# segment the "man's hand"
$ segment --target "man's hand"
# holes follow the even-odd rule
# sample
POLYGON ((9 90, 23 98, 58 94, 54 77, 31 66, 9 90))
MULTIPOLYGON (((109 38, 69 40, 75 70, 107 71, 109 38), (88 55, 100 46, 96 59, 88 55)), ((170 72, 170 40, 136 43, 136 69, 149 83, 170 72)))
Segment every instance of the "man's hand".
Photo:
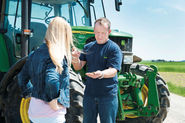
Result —
POLYGON ((79 59, 81 52, 75 48, 73 48, 72 51, 72 63, 75 70, 81 70, 86 63, 86 61, 82 61, 79 59))
POLYGON ((79 61, 80 53, 81 52, 76 49, 74 47, 72 50, 72 63, 80 62, 79 61))
POLYGON ((100 79, 107 78, 111 78, 115 77, 115 76, 117 73, 117 69, 109 67, 109 68, 102 71, 98 70, 98 71, 86 73, 87 76, 93 78, 94 79, 98 79, 96 78, 100 79))
POLYGON ((102 75, 103 77, 103 72, 99 70, 95 72, 86 73, 87 76, 93 78, 94 79, 101 78, 102 77, 103 79, 102 75))

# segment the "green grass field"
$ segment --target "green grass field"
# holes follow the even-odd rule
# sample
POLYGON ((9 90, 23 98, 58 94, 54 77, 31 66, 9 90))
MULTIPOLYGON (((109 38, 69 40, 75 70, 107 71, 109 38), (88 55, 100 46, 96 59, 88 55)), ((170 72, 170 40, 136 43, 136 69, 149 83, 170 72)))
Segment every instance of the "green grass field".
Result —
POLYGON ((171 82, 167 82, 168 87, 169 91, 178 95, 184 96, 185 98, 185 87, 178 86, 171 82))
POLYGON ((150 65, 154 65, 158 67, 158 71, 161 72, 176 72, 185 73, 185 62, 154 62, 144 61, 140 63, 143 64, 150 66, 150 65))
POLYGON ((162 78, 166 81, 170 92, 174 93, 178 95, 184 96, 185 98, 185 62, 154 62, 144 61, 140 63, 143 64, 150 66, 150 65, 154 65, 158 67, 158 70, 162 78))

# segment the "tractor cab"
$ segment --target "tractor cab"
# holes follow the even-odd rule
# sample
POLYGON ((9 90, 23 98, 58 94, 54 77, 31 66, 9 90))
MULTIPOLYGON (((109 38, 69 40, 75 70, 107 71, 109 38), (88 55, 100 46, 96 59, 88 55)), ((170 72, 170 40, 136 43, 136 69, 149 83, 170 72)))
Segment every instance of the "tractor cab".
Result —
MULTIPOLYGON (((101 17, 106 17, 106 13, 105 9, 104 0, 54 0, 56 1, 50 0, 2 0, 1 8, 1 18, 2 22, 0 26, 1 28, 1 32, 5 34, 10 41, 9 41, 12 51, 11 53, 15 59, 19 59, 25 56, 30 52, 36 49, 41 45, 44 40, 45 33, 48 25, 52 18, 56 16, 62 17, 72 26, 73 32, 75 38, 81 45, 77 44, 79 48, 82 49, 84 44, 89 42, 95 40, 92 27, 95 20, 101 17)), ((121 32, 117 30, 112 30, 112 33, 110 34, 110 38, 117 43, 125 54, 129 54, 125 56, 125 64, 131 64, 133 60, 132 57, 132 35, 127 33, 121 32)), ((120 11, 121 0, 115 0, 115 10, 120 11)), ((15 60, 14 61, 10 61, 12 64, 15 63, 15 60)))

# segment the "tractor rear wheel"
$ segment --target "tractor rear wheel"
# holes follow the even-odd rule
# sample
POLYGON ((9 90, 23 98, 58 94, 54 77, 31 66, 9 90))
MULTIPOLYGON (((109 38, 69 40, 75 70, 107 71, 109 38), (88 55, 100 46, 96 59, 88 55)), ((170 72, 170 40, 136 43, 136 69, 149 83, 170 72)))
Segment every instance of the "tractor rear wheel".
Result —
MULTIPOLYGON (((28 123, 29 121, 27 113, 29 104, 29 98, 27 99, 21 98, 20 94, 21 95, 17 80, 17 75, 20 71, 24 64, 26 60, 26 58, 24 58, 16 63, 4 76, 0 84, 0 110, 1 116, 5 117, 0 119, 0 123, 19 123, 23 122, 24 123, 28 123), (24 118, 23 120, 20 115, 20 113, 24 118), (24 109, 19 109, 22 107, 24 109)), ((66 119, 66 123, 82 123, 83 117, 83 104, 82 106, 83 101, 84 89, 84 85, 80 76, 81 75, 76 74, 73 70, 70 70, 70 107, 71 108, 67 109, 66 119)))
MULTIPOLYGON (((156 81, 158 92, 159 100, 160 104, 160 108, 159 112, 156 116, 148 117, 129 118, 125 118, 127 119, 125 121, 121 121, 121 123, 162 123, 165 119, 167 115, 168 110, 170 106, 170 103, 169 98, 170 94, 167 86, 165 82, 158 73, 156 77, 156 81)), ((130 68, 130 72, 135 73, 133 74, 139 75, 145 78, 146 76, 147 71, 149 71, 153 69, 149 67, 148 66, 134 63, 135 64, 132 64, 130 68)), ((148 88, 148 82, 146 79, 145 84, 148 88)))
POLYGON ((18 86, 17 77, 17 75, 20 71, 26 60, 26 58, 24 58, 14 64, 9 70, 3 77, 0 83, 0 112, 2 117, 0 122, 3 123, 21 123, 21 120, 19 112, 20 106, 21 97, 20 94, 20 90, 18 86))
POLYGON ((85 87, 82 81, 81 76, 75 73, 74 71, 70 71, 70 107, 67 111, 66 118, 66 123, 82 123, 83 119, 83 101, 84 91, 85 87))

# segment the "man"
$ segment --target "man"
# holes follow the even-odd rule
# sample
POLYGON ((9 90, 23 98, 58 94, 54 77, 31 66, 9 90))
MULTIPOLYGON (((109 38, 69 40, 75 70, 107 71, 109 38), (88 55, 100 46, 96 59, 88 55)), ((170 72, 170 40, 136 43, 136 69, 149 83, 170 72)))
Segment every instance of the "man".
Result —
POLYGON ((109 20, 105 18, 101 18, 95 21, 94 31, 96 40, 85 45, 83 53, 78 52, 80 51, 74 50, 72 53, 72 63, 75 70, 79 70, 83 68, 86 63, 87 65, 87 79, 85 83, 86 87, 84 95, 83 105, 84 111, 84 117, 83 122, 86 123, 96 123, 97 121, 97 116, 99 113, 101 123, 115 123, 118 108, 117 87, 118 80, 117 79, 117 72, 120 71, 122 60, 122 54, 120 49, 118 45, 109 39, 109 35, 111 31, 110 29, 110 25, 111 25, 109 20))

